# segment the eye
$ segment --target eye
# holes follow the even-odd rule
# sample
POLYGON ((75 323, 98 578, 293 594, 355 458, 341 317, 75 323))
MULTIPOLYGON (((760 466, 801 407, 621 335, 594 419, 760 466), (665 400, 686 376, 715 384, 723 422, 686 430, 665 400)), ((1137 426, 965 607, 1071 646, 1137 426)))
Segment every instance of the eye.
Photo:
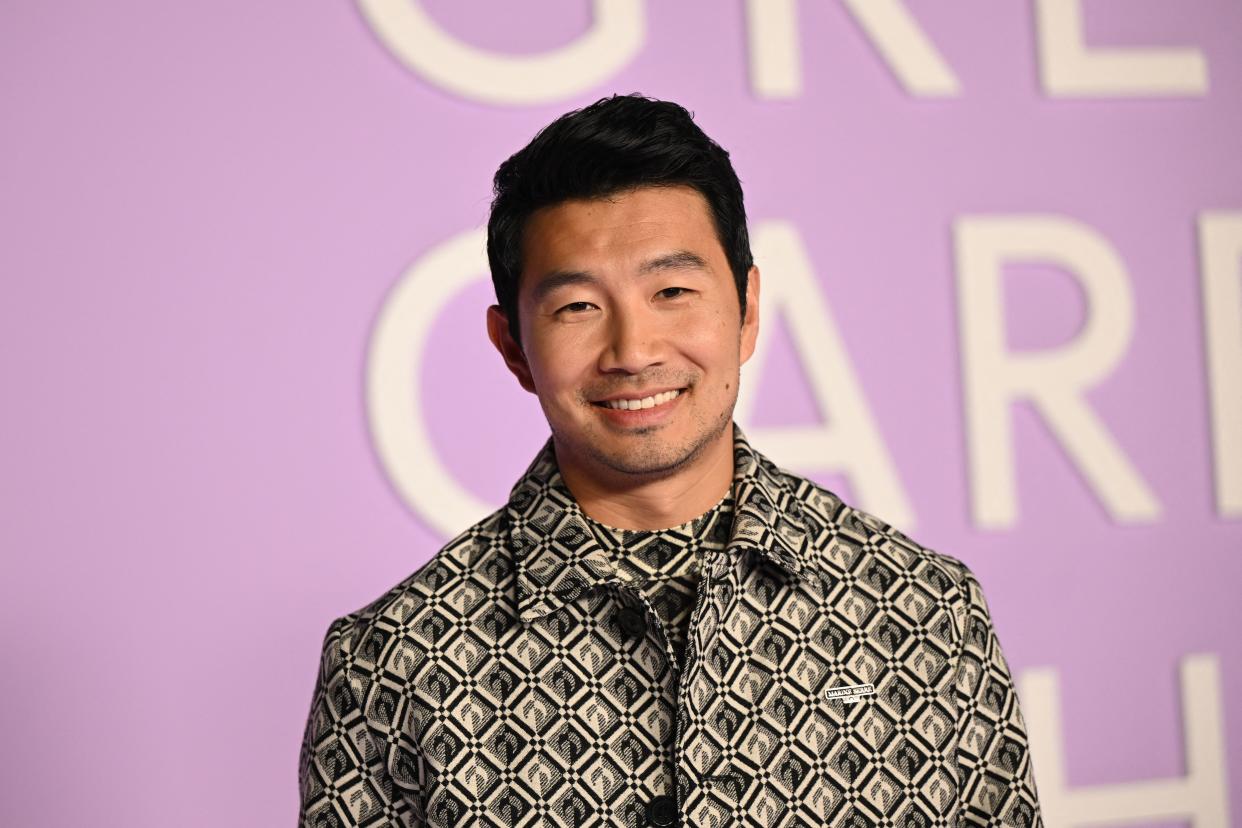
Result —
POLYGON ((662 289, 658 294, 661 298, 670 299, 676 298, 689 292, 686 288, 673 286, 662 289))
POLYGON ((591 302, 582 301, 567 304, 558 309, 555 313, 581 313, 595 306, 591 302))

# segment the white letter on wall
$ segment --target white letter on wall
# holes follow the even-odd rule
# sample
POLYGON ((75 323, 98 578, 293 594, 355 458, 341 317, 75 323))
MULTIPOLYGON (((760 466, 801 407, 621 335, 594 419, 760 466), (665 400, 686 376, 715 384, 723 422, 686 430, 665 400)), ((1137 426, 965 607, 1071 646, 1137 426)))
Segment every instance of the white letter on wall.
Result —
POLYGON ((540 55, 506 56, 471 47, 443 31, 421 6, 419 0, 357 0, 364 17, 386 47, 407 66, 440 87, 463 98, 491 104, 527 105, 563 100, 600 85, 631 61, 644 43, 645 26, 643 0, 594 0, 594 23, 588 32, 568 45, 540 55))
POLYGON ((761 99, 791 99, 801 94, 801 60, 797 21, 796 0, 747 0, 746 5, 751 82, 753 91, 761 99))
MULTIPOLYGON (((1209 653, 1186 656, 1181 667, 1182 713, 1187 775, 1181 778, 1149 780, 1119 784, 1068 788, 1060 703, 1060 692, 1055 670, 1047 668, 1026 670, 1021 677, 1019 694, 1030 741, 1030 749, 1042 814, 1047 828, 1076 828, 1093 825, 1125 825, 1191 819, 1194 828, 1228 828, 1228 775, 1224 739, 1225 729, 1217 657, 1209 653)), ((1104 693, 1093 698, 1104 699, 1104 693)))
POLYGON ((440 244, 411 265, 387 297, 372 331, 367 362, 367 413, 378 456, 396 488, 428 525, 449 539, 495 509, 463 489, 440 461, 427 428, 421 394, 425 351, 435 321, 450 300, 473 281, 488 276, 484 230, 470 230, 440 244))
POLYGON ((950 97, 960 95, 960 85, 948 64, 899 0, 845 0, 845 4, 881 53, 909 94, 919 97, 950 97))
POLYGON ((1080 0, 1036 0, 1036 11, 1041 74, 1045 93, 1055 97, 1090 96, 1201 96, 1207 93, 1208 79, 1206 60, 1200 51, 1195 49, 1145 48, 1111 48, 1089 49, 1084 41, 1080 0))
POLYGON ((735 414, 750 438, 780 465, 795 469, 847 473, 863 508, 903 531, 912 531, 915 519, 891 458, 868 407, 806 253, 794 226, 780 220, 760 222, 751 238, 755 259, 772 277, 763 282, 762 305, 767 324, 761 324, 755 352, 744 370, 748 373, 740 388, 735 414), (773 330, 771 323, 782 312, 822 417, 831 414, 829 426, 761 428, 748 425, 757 389, 757 372, 763 372, 773 330))
POLYGON ((1217 512, 1223 517, 1242 517, 1242 278, 1242 212, 1204 212, 1199 218, 1202 297, 1204 312, 1204 331, 1213 435, 1213 454, 1217 512))
POLYGON ((1124 266, 1108 243, 1087 226, 1061 216, 962 217, 955 224, 961 351, 974 518, 979 526, 1001 528, 1011 526, 1016 516, 1015 474, 1009 404, 1026 399, 1036 407, 1113 516, 1124 522, 1156 519, 1161 509, 1155 497, 1083 398, 1086 389, 1107 375, 1125 352, 1133 329, 1133 306, 1124 266), (1086 322, 1078 337, 1055 349, 1017 353, 1006 353, 1003 321, 1002 266, 1007 261, 1045 261, 1058 266, 1075 276, 1086 294, 1086 322))
MULTIPOLYGON (((900 0, 844 0, 845 4, 909 94, 919 97, 947 97, 960 95, 960 84, 949 66, 900 0)), ((746 0, 752 88, 760 98, 785 99, 799 96, 802 86, 796 0, 746 0)))

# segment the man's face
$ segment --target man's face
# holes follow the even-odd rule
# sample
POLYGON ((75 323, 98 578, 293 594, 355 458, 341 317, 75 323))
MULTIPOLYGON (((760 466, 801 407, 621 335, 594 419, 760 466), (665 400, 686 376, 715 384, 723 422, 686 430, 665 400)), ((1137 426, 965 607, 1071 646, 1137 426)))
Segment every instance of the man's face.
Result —
POLYGON ((526 223, 518 303, 523 350, 513 343, 497 308, 489 314, 489 333, 522 385, 538 397, 556 441, 558 460, 596 478, 625 481, 665 477, 683 469, 731 436, 731 418, 737 395, 740 365, 752 354, 758 327, 758 269, 750 269, 746 320, 742 319, 735 283, 704 198, 690 187, 645 187, 602 199, 568 201, 536 211, 526 223))

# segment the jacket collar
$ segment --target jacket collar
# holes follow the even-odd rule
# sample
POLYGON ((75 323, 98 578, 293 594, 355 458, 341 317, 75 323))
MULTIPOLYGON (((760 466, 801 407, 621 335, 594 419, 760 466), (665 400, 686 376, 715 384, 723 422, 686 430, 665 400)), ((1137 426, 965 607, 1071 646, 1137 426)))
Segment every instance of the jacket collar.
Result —
MULTIPOLYGON (((511 493, 505 509, 509 547, 514 554, 517 577, 518 613, 524 622, 546 615, 599 584, 619 583, 606 551, 596 542, 582 510, 562 480, 556 461, 553 442, 550 437, 511 493)), ((780 478, 778 468, 751 447, 741 429, 735 423, 733 493, 735 504, 734 521, 727 552, 734 555, 750 548, 799 579, 812 563, 813 551, 802 516, 802 507, 794 491, 780 478)))

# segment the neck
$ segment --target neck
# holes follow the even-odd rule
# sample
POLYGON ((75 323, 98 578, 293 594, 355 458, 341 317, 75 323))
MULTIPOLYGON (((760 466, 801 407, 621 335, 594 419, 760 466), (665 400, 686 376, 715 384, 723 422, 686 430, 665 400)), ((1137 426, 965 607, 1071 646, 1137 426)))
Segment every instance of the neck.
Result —
POLYGON ((733 484, 733 429, 731 423, 714 442, 705 447, 701 455, 671 475, 647 479, 633 479, 631 475, 605 474, 583 468, 569 455, 562 457, 559 444, 557 457, 562 478, 584 513, 596 521, 620 529, 655 531, 681 525, 705 513, 720 501, 733 484))

